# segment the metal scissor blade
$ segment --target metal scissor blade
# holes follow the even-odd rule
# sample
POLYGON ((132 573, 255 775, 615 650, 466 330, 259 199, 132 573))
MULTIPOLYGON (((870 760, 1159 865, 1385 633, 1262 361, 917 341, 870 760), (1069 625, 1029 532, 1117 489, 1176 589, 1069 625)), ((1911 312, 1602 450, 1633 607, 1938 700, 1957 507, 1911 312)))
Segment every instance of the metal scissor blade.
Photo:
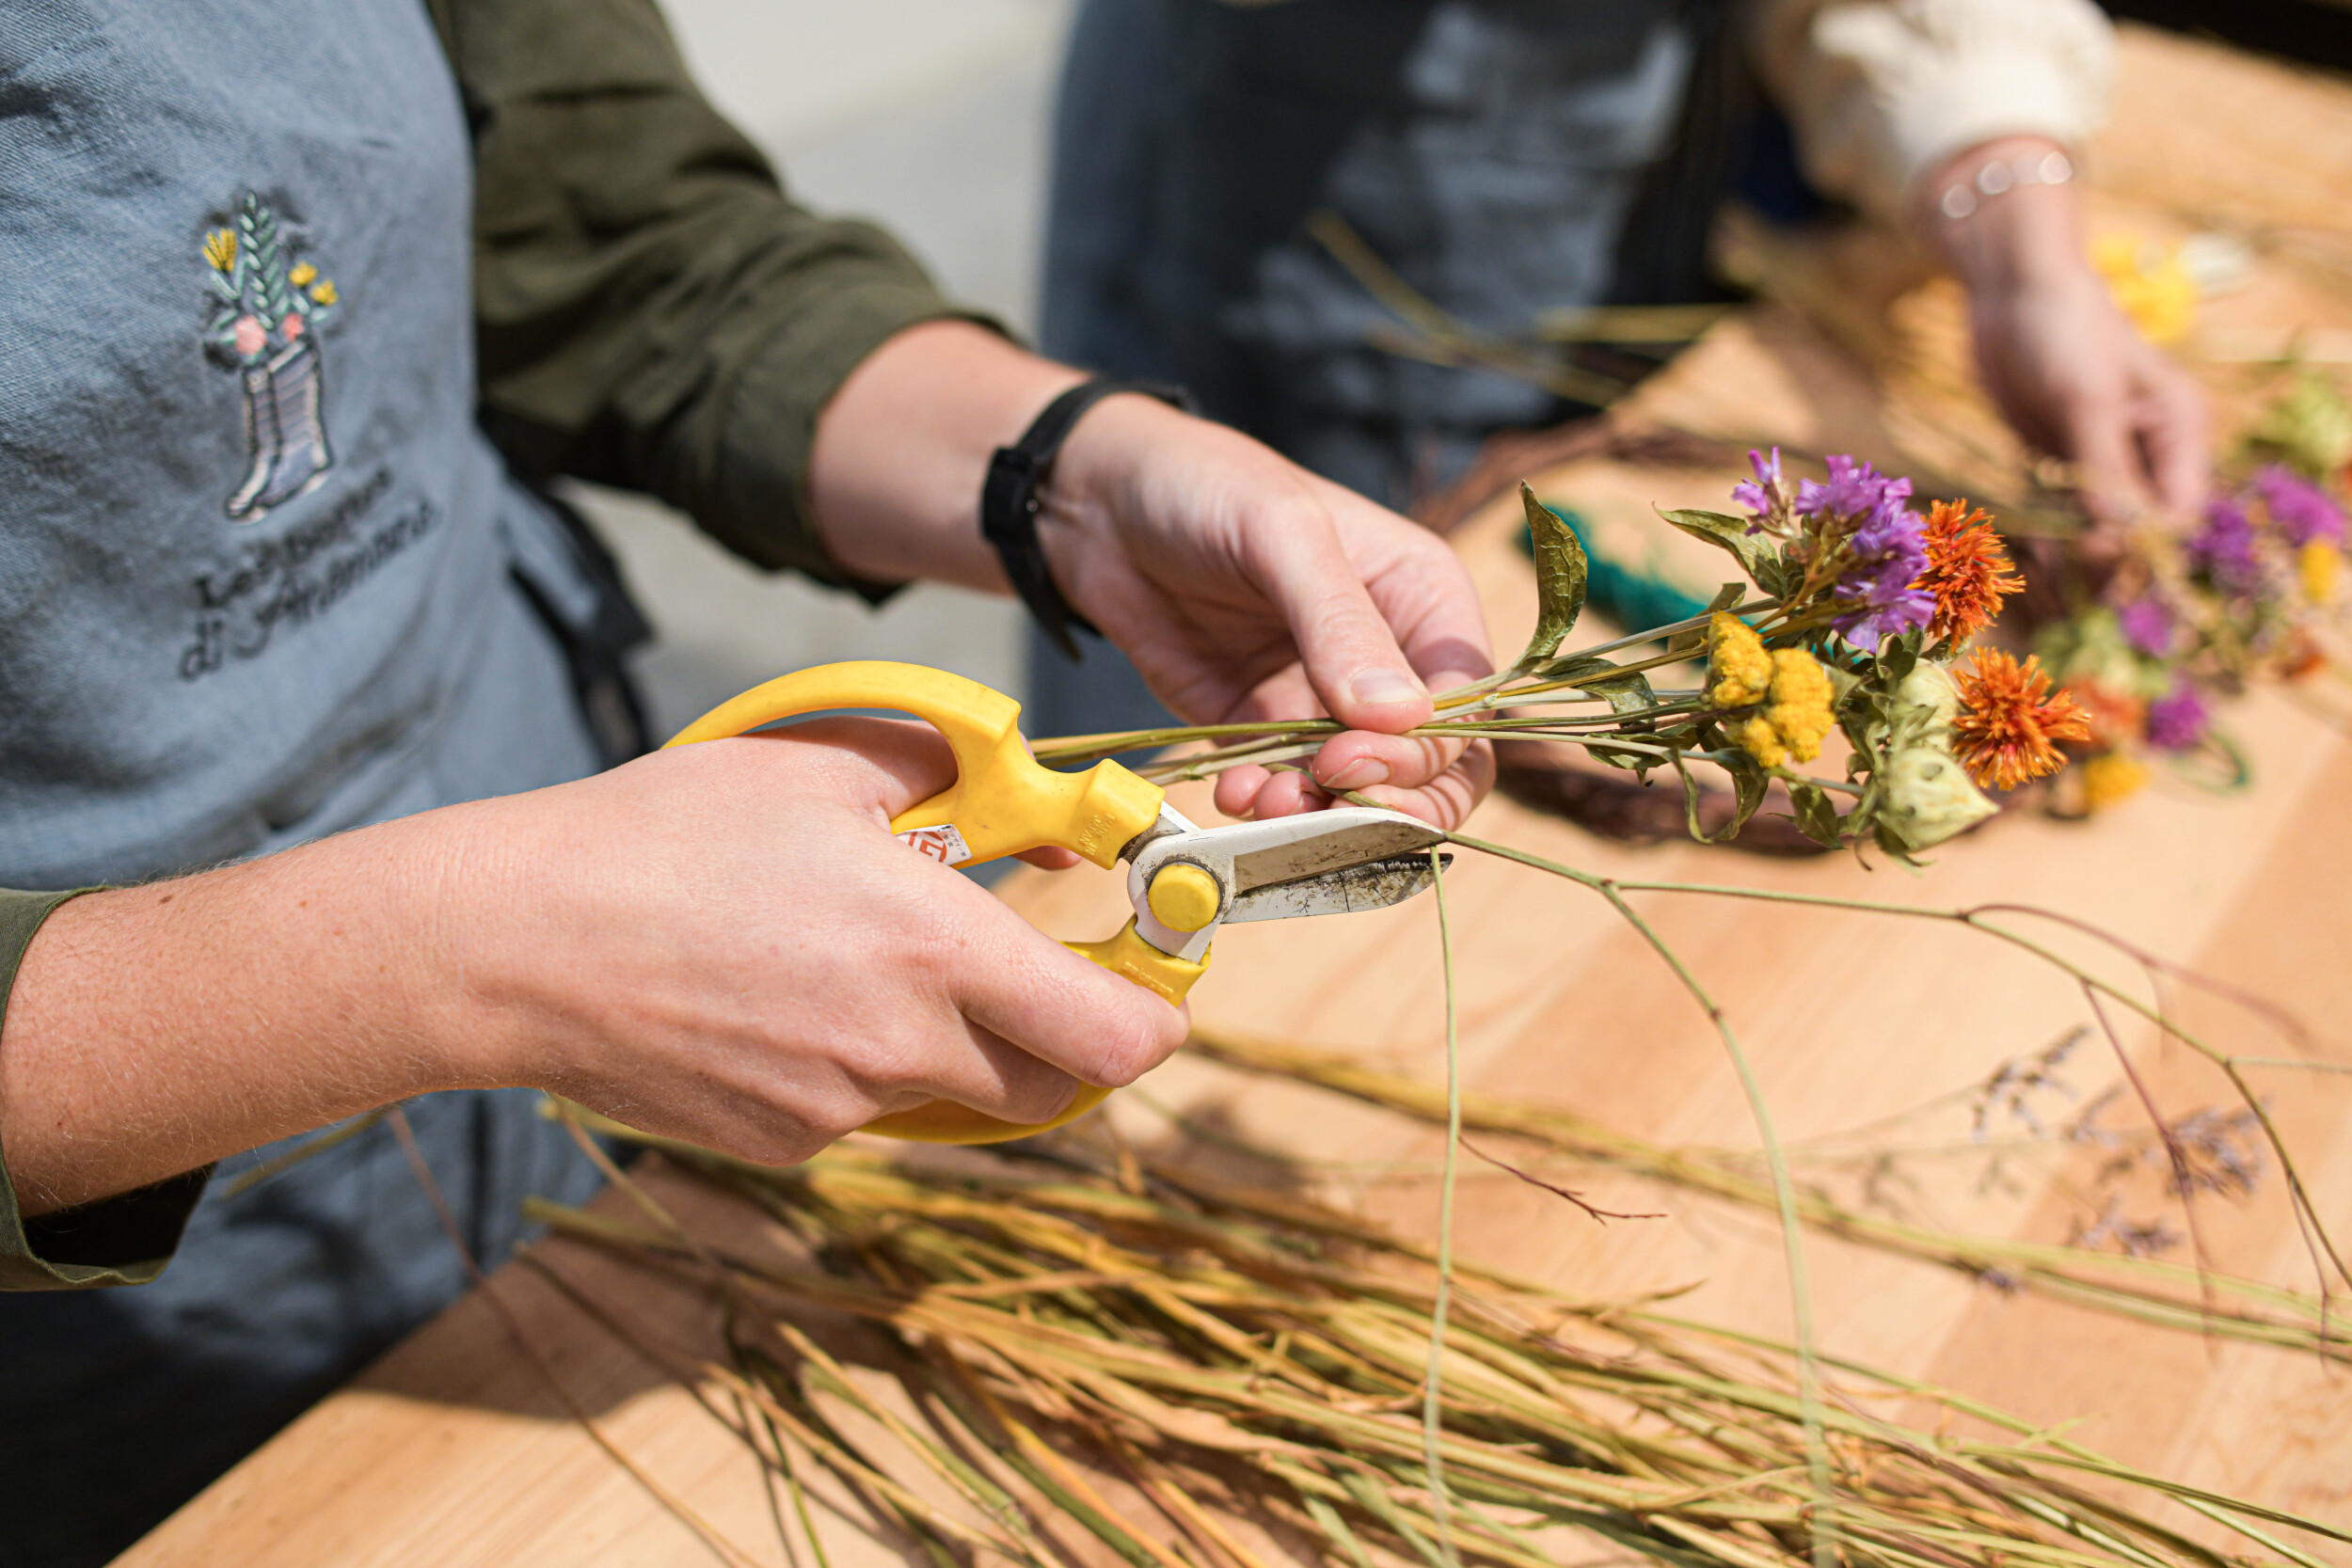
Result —
MULTIPOLYGON (((1357 864, 1295 880, 1262 887, 1237 895, 1223 921, 1227 924, 1369 911, 1403 903, 1433 885, 1437 869, 1423 851, 1357 864)), ((1439 863, 1451 864, 1451 855, 1440 855, 1439 863)))
POLYGON ((1339 808, 1253 826, 1258 843, 1235 834, 1232 863, 1232 889, 1237 897, 1261 889, 1319 877, 1350 867, 1393 859, 1444 842, 1444 834, 1438 829, 1402 814, 1378 809, 1339 808))

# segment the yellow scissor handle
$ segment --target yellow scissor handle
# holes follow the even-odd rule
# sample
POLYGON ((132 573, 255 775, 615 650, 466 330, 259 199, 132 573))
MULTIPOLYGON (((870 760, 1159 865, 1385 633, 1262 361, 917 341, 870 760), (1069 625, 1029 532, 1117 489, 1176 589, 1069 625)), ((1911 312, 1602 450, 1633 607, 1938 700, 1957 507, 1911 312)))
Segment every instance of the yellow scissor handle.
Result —
MULTIPOLYGON (((1120 849, 1156 822, 1164 792, 1109 759, 1081 773, 1057 772, 1034 761, 1018 732, 1019 704, 976 682, 935 669, 886 661, 851 661, 812 668, 768 682, 711 710, 678 733, 663 749, 736 736, 783 719, 829 709, 881 708, 906 712, 931 723, 950 744, 960 773, 956 784, 892 818, 892 831, 903 836, 928 828, 950 831, 915 841, 919 848, 951 863, 977 863, 1043 847, 1062 847, 1106 869, 1116 867, 1120 849)), ((871 1122, 864 1131, 929 1142, 966 1144, 998 1142, 1052 1130, 1093 1109, 1110 1091, 1083 1084, 1072 1105, 1050 1122, 1027 1126, 999 1120, 951 1101, 938 1101, 871 1122)), ((1104 942, 1064 944, 1173 1003, 1181 1002, 1208 961, 1188 962, 1159 952, 1141 939, 1132 919, 1119 935, 1104 942)))

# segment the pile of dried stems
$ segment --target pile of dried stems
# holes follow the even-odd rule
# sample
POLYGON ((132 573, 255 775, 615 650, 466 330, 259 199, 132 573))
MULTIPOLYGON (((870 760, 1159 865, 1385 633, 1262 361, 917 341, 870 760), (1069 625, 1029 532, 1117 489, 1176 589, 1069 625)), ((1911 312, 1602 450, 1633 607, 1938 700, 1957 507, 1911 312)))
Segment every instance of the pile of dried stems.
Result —
POLYGON ((1536 1567, 1591 1555, 1575 1531, 1682 1568, 1834 1561, 1934 1568, 1968 1563, 2215 1565, 2231 1560, 2153 1517, 2167 1500, 2225 1528, 2249 1553, 2317 1566, 2287 1532, 2352 1543, 2352 1532, 2141 1474, 1969 1399, 1821 1357, 1824 1475, 1812 1476, 1795 1350, 1623 1304, 1587 1302, 1478 1266, 1456 1268, 1433 1428, 1423 1422, 1439 1276, 1433 1253, 1319 1203, 1122 1160, 1095 1162, 1067 1137, 1048 1148, 900 1158, 845 1145, 795 1170, 770 1170, 669 1145, 670 1157, 756 1205, 806 1246, 804 1258, 737 1256, 696 1240, 634 1183, 645 1224, 541 1205, 559 1231, 695 1275, 725 1303, 731 1365, 688 1365, 644 1340, 551 1269, 548 1275, 690 1386, 760 1455, 807 1523, 804 1480, 818 1465, 936 1560, 1055 1564, 1108 1551, 1139 1568, 1269 1568, 1277 1562, 1473 1561, 1536 1567), (882 1330, 900 1398, 886 1399, 811 1337, 812 1308, 882 1330))

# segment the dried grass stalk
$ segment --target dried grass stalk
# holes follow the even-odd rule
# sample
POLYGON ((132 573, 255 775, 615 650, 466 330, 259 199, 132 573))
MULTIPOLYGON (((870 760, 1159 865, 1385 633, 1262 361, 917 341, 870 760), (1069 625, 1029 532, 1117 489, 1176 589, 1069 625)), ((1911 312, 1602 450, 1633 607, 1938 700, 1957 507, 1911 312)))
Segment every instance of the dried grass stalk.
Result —
MULTIPOLYGON (((788 1472, 793 1446, 945 1559, 1063 1561, 1050 1543, 1074 1528, 1136 1568, 1272 1568, 1277 1550, 1299 1562, 1443 1561, 1442 1537, 1465 1561, 1531 1567, 1558 1561, 1569 1531, 1680 1567, 1798 1568, 1818 1544, 1797 1356, 1790 1348, 1664 1318, 1628 1304, 1597 1305, 1465 1263, 1455 1268, 1435 1432, 1453 1515, 1441 1529, 1420 1420, 1439 1277, 1428 1252, 1325 1206, 1125 1160, 1128 1186, 1065 1139, 1047 1148, 897 1157, 845 1145, 795 1170, 770 1170, 669 1145, 674 1159, 755 1205, 810 1244, 807 1261, 732 1257, 659 1219, 649 1227, 544 1204, 534 1211, 564 1233, 700 1276, 728 1305, 733 1367, 670 1369, 690 1385, 716 1380, 766 1415, 771 1444, 739 1427, 767 1465, 788 1472), (893 1415, 799 1326, 811 1308, 858 1318, 888 1336, 915 1422, 893 1415), (1142 1505, 1108 1501, 1088 1470, 1129 1479, 1142 1505), (911 1464, 930 1474, 950 1509, 895 1480, 911 1464)), ((1840 1561, 1916 1568, 1969 1563, 2213 1565, 2262 1556, 2317 1566, 2289 1533, 2352 1544, 2345 1530, 2137 1472, 1966 1399, 1825 1357, 1820 1419, 1840 1561), (2170 1502, 2222 1527, 2247 1556, 2215 1550, 2158 1516, 2170 1502)))

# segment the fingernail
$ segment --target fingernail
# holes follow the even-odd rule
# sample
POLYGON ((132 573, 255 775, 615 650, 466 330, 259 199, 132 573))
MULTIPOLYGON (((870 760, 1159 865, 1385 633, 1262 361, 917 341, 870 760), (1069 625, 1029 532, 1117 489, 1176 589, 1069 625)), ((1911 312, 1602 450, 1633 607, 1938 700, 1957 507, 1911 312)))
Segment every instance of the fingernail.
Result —
POLYGON ((1325 787, 1336 791, 1359 790, 1388 783, 1391 775, 1388 767, 1376 758, 1359 757, 1351 761, 1328 778, 1323 781, 1325 787))
POLYGON ((1392 669, 1375 667, 1359 673, 1350 682, 1350 691, 1357 703, 1369 705, 1420 701, 1424 695, 1422 688, 1410 678, 1392 669))

